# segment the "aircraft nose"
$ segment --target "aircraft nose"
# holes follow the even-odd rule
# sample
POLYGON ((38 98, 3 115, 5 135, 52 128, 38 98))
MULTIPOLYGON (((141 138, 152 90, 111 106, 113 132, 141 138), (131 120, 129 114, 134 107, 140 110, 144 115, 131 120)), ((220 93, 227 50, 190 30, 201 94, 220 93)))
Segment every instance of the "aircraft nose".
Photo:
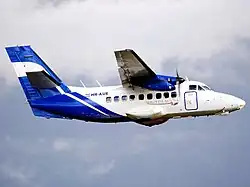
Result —
POLYGON ((245 101, 239 98, 237 98, 237 102, 239 109, 241 109, 245 107, 246 103, 245 101))
POLYGON ((239 98, 232 95, 224 94, 220 95, 220 98, 223 99, 223 100, 225 104, 225 108, 224 106, 225 111, 227 111, 231 112, 239 110, 245 107, 246 103, 245 101, 239 98))

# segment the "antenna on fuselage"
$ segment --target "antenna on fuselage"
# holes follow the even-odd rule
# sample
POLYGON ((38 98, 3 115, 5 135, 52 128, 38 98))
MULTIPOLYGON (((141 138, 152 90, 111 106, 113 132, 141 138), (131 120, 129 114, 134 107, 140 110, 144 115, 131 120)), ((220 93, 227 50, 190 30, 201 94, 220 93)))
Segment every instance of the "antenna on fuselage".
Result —
POLYGON ((80 82, 85 89, 86 87, 82 81, 81 79, 80 82))
POLYGON ((99 87, 103 87, 102 86, 98 80, 96 80, 96 81, 99 86, 99 87))

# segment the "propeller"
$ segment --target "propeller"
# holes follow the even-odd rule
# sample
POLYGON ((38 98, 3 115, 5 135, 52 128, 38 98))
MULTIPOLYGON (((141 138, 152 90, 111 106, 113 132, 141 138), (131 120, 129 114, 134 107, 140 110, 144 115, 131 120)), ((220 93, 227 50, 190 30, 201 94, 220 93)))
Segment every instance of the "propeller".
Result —
POLYGON ((178 91, 178 95, 180 98, 180 84, 184 82, 185 80, 185 79, 179 76, 179 73, 177 68, 176 70, 176 83, 178 91))

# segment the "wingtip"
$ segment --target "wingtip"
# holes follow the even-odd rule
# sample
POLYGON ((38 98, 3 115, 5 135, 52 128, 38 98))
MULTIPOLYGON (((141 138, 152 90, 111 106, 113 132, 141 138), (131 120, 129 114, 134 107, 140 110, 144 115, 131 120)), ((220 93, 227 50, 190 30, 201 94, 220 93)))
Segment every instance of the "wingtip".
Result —
POLYGON ((113 50, 116 52, 128 52, 135 51, 133 49, 129 48, 124 48, 126 49, 121 49, 113 50))
POLYGON ((14 49, 12 48, 26 47, 31 47, 31 45, 30 44, 27 44, 23 45, 9 45, 4 48, 7 49, 12 49, 10 48, 14 49))

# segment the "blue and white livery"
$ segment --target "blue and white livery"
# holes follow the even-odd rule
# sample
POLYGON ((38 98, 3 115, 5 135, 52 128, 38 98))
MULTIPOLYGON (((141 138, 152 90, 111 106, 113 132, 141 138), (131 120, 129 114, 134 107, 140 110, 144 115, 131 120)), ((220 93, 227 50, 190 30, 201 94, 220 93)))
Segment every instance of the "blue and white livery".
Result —
POLYGON ((132 121, 149 127, 161 124, 171 119, 190 117, 217 115, 225 115, 229 113, 243 108, 246 103, 241 99, 227 94, 216 92, 203 83, 182 78, 178 74, 175 76, 170 76, 158 75, 148 67, 144 61, 131 49, 115 51, 115 56, 117 61, 121 84, 117 86, 97 87, 85 88, 87 87, 75 87, 66 85, 45 63, 30 46, 15 46, 6 48, 7 53, 14 68, 29 104, 35 116, 50 118, 74 119, 95 122, 111 123, 132 121))

